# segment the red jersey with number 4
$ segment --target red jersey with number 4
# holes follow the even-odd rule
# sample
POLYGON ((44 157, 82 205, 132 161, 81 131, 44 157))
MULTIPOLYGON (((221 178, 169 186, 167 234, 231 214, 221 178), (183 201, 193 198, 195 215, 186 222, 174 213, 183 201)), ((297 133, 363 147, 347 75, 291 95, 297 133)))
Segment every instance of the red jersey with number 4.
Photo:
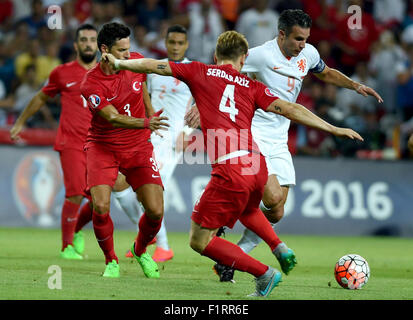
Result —
MULTIPOLYGON (((150 139, 151 131, 148 129, 136 129, 116 128, 104 118, 97 113, 108 105, 113 105, 120 114, 140 118, 145 118, 145 106, 143 100, 143 84, 146 79, 146 74, 135 73, 130 71, 122 70, 117 73, 112 75, 108 75, 103 72, 99 63, 86 74, 81 85, 81 93, 87 100, 89 108, 92 113, 92 119, 86 142, 86 148, 92 143, 101 143, 113 151, 126 151, 130 152, 140 150, 151 147, 150 139)), ((131 53, 131 59, 135 59, 144 58, 140 53, 131 53)))
POLYGON ((90 123, 92 117, 88 109, 86 100, 82 96, 80 90, 80 85, 84 76, 88 71, 76 61, 72 61, 58 66, 52 71, 46 84, 41 91, 48 96, 53 97, 60 92, 61 98, 61 111, 59 125, 54 147, 55 150, 60 151, 66 149, 72 149, 83 150, 84 144, 86 140, 88 130, 90 123))
POLYGON ((201 124, 207 151, 211 162, 224 155, 239 150, 245 150, 259 152, 259 148, 253 140, 251 133, 251 124, 254 113, 257 108, 266 109, 274 100, 278 99, 266 86, 259 82, 251 79, 235 70, 231 65, 206 65, 199 62, 179 63, 169 62, 174 77, 186 83, 190 89, 199 111, 201 124))

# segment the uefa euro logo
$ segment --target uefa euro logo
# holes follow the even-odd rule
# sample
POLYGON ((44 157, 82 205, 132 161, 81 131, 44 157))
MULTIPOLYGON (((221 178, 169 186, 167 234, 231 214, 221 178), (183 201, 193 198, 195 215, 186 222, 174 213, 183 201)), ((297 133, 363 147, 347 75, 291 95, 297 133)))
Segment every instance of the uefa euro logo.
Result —
POLYGON ((100 103, 100 97, 98 95, 94 94, 92 94, 88 99, 92 106, 94 108, 98 107, 98 106, 100 103))
POLYGON ((30 152, 17 165, 13 177, 13 193, 15 202, 19 211, 25 219, 31 224, 42 227, 48 227, 57 226, 60 221, 60 217, 61 205, 64 199, 64 188, 62 180, 62 175, 58 158, 54 152, 30 152))

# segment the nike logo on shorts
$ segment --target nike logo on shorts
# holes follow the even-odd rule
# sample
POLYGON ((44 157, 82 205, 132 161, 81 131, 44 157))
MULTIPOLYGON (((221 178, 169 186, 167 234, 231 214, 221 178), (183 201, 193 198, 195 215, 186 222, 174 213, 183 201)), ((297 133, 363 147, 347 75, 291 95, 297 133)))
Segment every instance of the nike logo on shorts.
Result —
POLYGON ((76 84, 78 82, 69 82, 71 83, 67 83, 66 86, 68 88, 76 84))
POLYGON ((152 178, 159 178, 160 176, 152 174, 152 178))

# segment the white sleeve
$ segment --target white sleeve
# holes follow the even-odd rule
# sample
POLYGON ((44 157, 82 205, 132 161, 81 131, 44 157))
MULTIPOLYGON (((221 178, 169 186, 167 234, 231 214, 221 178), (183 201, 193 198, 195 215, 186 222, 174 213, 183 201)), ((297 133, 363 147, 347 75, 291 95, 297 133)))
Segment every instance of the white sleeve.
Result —
POLYGON ((248 55, 246 59, 245 63, 241 71, 243 73, 252 73, 259 72, 260 68, 260 66, 264 60, 264 59, 263 55, 259 53, 258 47, 254 48, 253 48, 248 51, 248 55))
POLYGON ((309 46, 308 56, 309 70, 314 73, 319 73, 323 71, 326 65, 325 64, 323 60, 322 60, 318 51, 315 47, 309 44, 306 44, 306 46, 309 46))

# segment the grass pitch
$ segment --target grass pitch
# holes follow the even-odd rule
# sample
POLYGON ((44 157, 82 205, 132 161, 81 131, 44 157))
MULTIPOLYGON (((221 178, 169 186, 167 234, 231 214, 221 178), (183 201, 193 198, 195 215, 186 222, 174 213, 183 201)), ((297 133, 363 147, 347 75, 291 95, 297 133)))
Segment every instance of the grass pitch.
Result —
MULTIPOLYGON (((173 260, 160 264, 161 279, 146 279, 136 261, 124 257, 135 236, 135 232, 114 230, 115 248, 120 261, 121 279, 106 279, 101 276, 104 270, 104 258, 91 229, 84 230, 86 240, 85 259, 81 261, 64 260, 59 257, 60 243, 60 230, 48 230, 25 228, 0 228, 0 300, 36 300, 40 299, 69 300, 125 300, 248 300, 257 299, 245 297, 254 291, 253 277, 247 273, 235 272, 236 283, 220 283, 212 270, 214 262, 196 253, 188 246, 188 233, 168 233, 170 244, 176 254, 173 260), (62 288, 53 290, 48 287, 49 274, 48 270, 51 265, 60 266, 62 273, 62 288)), ((298 264, 288 277, 283 274, 283 281, 272 293, 268 299, 283 300, 409 300, 413 300, 413 239, 381 237, 334 237, 281 235, 281 237, 296 253, 298 264), (342 255, 355 252, 367 259, 371 270, 371 277, 367 285, 361 290, 345 290, 336 283, 333 273, 335 263, 342 255)), ((279 269, 278 263, 266 245, 262 243, 250 255, 279 269)), ((236 243, 240 235, 227 232, 225 239, 236 243)), ((152 254, 154 245, 147 250, 152 254)))

